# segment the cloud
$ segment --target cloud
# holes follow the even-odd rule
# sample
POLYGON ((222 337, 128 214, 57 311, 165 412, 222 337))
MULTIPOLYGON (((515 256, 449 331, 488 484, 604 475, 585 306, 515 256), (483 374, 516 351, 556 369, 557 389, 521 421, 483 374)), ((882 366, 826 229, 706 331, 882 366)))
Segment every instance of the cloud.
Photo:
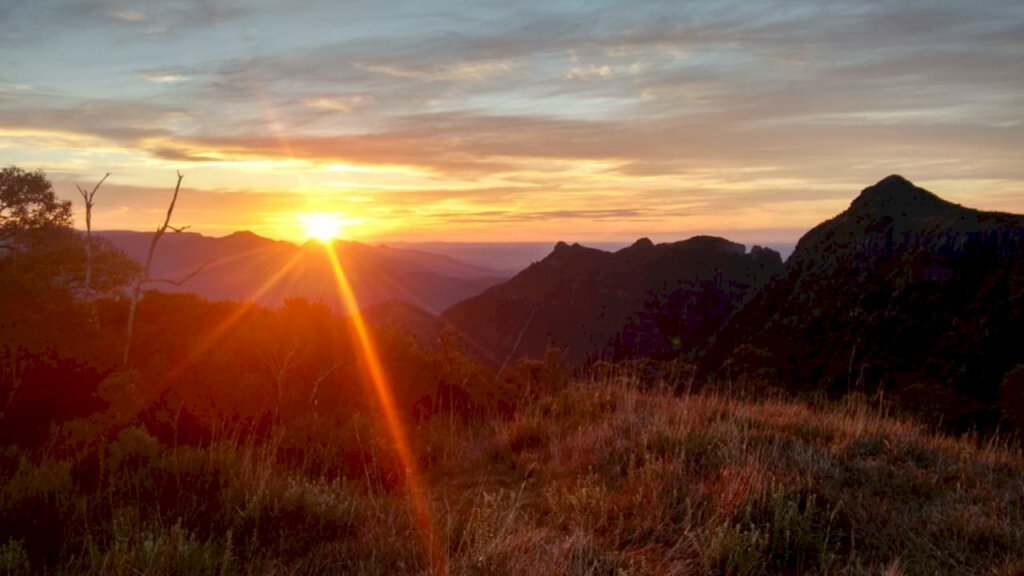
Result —
POLYGON ((460 223, 499 223, 549 221, 582 220, 593 222, 608 221, 621 222, 625 221, 644 222, 661 220, 670 215, 660 211, 653 210, 648 208, 642 209, 635 209, 577 210, 554 210, 540 211, 518 210, 493 210, 458 212, 441 212, 429 214, 430 218, 445 222, 460 223))
POLYGON ((115 11, 110 14, 113 19, 122 22, 134 23, 135 22, 144 22, 149 20, 149 17, 144 13, 136 11, 115 11))
POLYGON ((141 78, 149 82, 160 84, 174 84, 183 82, 188 79, 186 75, 167 72, 150 72, 139 75, 141 78))
POLYGON ((323 95, 306 97, 301 100, 302 104, 310 108, 327 111, 335 112, 350 113, 372 101, 372 97, 362 94, 355 95, 335 96, 323 95))
POLYGON ((424 81, 445 81, 452 82, 475 81, 483 81, 507 74, 514 70, 517 65, 514 61, 506 60, 487 60, 485 61, 469 61, 459 62, 423 69, 394 64, 357 64, 358 67, 373 73, 400 78, 424 81))
POLYGON ((566 77, 570 79, 577 79, 584 80, 596 78, 608 78, 613 75, 613 71, 611 67, 606 65, 600 66, 591 64, 584 66, 575 66, 566 73, 566 77))
POLYGON ((135 145, 140 139, 169 134, 169 129, 165 127, 188 113, 185 109, 151 102, 147 103, 134 100, 85 100, 42 94, 32 94, 30 99, 21 99, 0 110, 0 124, 10 129, 45 132, 52 131, 104 139, 127 147, 135 145))
MULTIPOLYGON (((58 59, 0 73, 0 87, 32 83, 34 90, 1 89, 0 125, 25 133, 78 135, 145 156, 147 163, 224 171, 262 165, 293 171, 296 188, 334 186, 320 174, 336 164, 384 172, 391 177, 338 175, 337 182, 367 189, 368 202, 435 223, 446 217, 465 224, 537 225, 545 218, 582 226, 588 220, 611 226, 614 220, 728 218, 729 211, 756 210, 791 226, 785 203, 802 218, 832 205, 813 204, 816 194, 831 203, 893 171, 949 182, 999 181, 999 191, 1024 180, 1024 132, 1021 127, 1024 87, 1024 10, 1019 3, 990 1, 967 5, 910 0, 903 2, 730 2, 701 4, 659 1, 627 6, 613 1, 410 5, 310 2, 302 10, 278 5, 103 0, 92 3, 54 3, 61 8, 4 6, 0 15, 15 24, 0 34, 6 52, 27 26, 38 36, 62 38, 95 51, 78 59, 81 71, 58 59), (94 86, 93 77, 114 78, 117 93, 94 86), (414 187, 420 195, 386 192, 387 186, 414 187)), ((18 47, 11 60, 32 62, 31 49, 18 47)), ((53 137, 40 150, 60 149, 53 137)))

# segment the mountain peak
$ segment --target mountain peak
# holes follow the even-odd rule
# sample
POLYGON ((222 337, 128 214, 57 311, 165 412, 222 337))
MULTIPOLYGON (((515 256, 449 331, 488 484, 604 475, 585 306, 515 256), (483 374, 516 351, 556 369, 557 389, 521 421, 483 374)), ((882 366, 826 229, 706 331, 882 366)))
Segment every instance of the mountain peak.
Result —
POLYGON ((852 210, 862 211, 883 216, 901 216, 928 215, 947 209, 952 205, 925 189, 915 186, 912 182, 897 174, 893 174, 864 189, 851 205, 852 210))
POLYGON ((247 239, 254 238, 261 238, 260 236, 251 231, 247 230, 241 230, 230 233, 223 238, 243 238, 247 239))
POLYGON ((745 245, 731 241, 722 237, 706 235, 698 235, 674 244, 677 247, 697 250, 710 253, 725 253, 739 255, 743 255, 747 252, 745 245))
POLYGON ((596 249, 586 247, 576 243, 569 244, 563 241, 558 241, 555 246, 552 254, 563 254, 585 252, 591 251, 596 249))
POLYGON ((910 181, 897 173, 884 178, 875 184, 864 189, 861 193, 859 198, 888 198, 901 196, 914 195, 917 191, 926 192, 922 189, 918 188, 910 181))
POLYGON ((891 174, 876 183, 875 187, 892 187, 911 188, 914 186, 912 182, 898 174, 891 174))

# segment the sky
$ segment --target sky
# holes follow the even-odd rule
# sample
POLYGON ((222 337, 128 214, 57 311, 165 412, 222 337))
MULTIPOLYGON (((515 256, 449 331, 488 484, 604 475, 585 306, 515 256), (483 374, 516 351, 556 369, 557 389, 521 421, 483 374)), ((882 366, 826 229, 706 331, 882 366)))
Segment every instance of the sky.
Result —
POLYGON ((309 214, 328 213, 341 221, 345 237, 365 241, 628 241, 644 236, 663 242, 709 233, 744 242, 787 242, 845 208, 861 189, 895 172, 954 202, 982 209, 1024 212, 1024 2, 1009 1, 665 1, 251 0, 0 0, 0 164, 46 171, 61 196, 74 201, 82 222, 77 186, 90 187, 108 171, 112 174, 96 196, 95 229, 152 229, 160 222, 179 170, 185 176, 174 223, 214 236, 247 229, 268 237, 302 241, 309 214))

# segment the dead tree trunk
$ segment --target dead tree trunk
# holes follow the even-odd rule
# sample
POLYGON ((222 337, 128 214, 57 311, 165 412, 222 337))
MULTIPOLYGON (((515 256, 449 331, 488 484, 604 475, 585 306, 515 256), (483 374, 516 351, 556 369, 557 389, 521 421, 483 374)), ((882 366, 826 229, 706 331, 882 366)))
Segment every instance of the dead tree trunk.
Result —
POLYGON ((185 230, 189 226, 177 227, 171 226, 170 222, 178 197, 183 176, 180 172, 177 172, 178 179, 163 224, 157 228, 151 241, 142 273, 136 281, 133 287, 129 310, 123 356, 123 364, 127 364, 132 341, 136 312, 139 298, 142 292, 143 286, 150 283, 162 282, 177 285, 182 284, 197 274, 213 261, 205 262, 192 272, 180 280, 154 278, 150 276, 152 263, 156 247, 162 236, 169 230, 179 233, 185 230))
POLYGON ((94 187, 90 192, 80 186, 76 186, 85 203, 86 211, 86 241, 85 245, 86 257, 85 282, 85 292, 87 300, 91 301, 93 296, 92 289, 92 254, 91 231, 91 220, 92 210, 94 203, 94 197, 98 189, 110 175, 108 172, 94 187))

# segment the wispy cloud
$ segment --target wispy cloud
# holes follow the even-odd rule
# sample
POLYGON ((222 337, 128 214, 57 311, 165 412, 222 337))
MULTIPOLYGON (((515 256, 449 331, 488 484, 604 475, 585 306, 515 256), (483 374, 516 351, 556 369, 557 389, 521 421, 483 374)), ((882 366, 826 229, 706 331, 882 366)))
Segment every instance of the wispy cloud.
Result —
POLYGON ((327 111, 348 113, 354 111, 372 101, 372 97, 362 94, 355 95, 333 96, 323 95, 306 97, 301 100, 302 104, 314 109, 327 111))
POLYGON ((124 10, 126 11, 116 11, 111 13, 110 16, 115 20, 122 22, 127 22, 131 23, 140 22, 145 22, 149 20, 149 17, 144 13, 136 11, 124 10))
POLYGON ((174 84, 184 82, 188 79, 186 75, 166 72, 150 72, 141 74, 140 77, 146 81, 161 84, 174 84))
POLYGON ((381 224, 389 217, 434 226, 446 218, 454 225, 487 226, 506 235, 538 233, 545 219, 599 235, 625 233, 615 220, 664 229, 692 229, 701 217, 713 228, 738 213, 770 230, 814 224, 857 189, 891 172, 978 188, 1002 209, 1014 209, 1010 186, 1024 182, 1024 8, 1017 2, 990 0, 967 4, 926 2, 731 2, 701 4, 660 1, 630 4, 608 0, 581 5, 570 2, 389 4, 308 0, 300 9, 289 3, 130 2, 57 0, 1 6, 0 44, 13 63, 0 75, 0 125, 19 134, 24 158, 87 161, 82 151, 66 149, 68 139, 102 143, 154 170, 183 167, 204 174, 203 187, 221 186, 231 176, 254 187, 301 190, 308 198, 347 186, 364 191, 363 207, 381 224))
POLYGON ((423 69, 395 64, 357 64, 358 67, 371 72, 399 78, 426 81, 484 81, 510 73, 516 66, 516 62, 505 60, 490 60, 488 61, 474 61, 460 62, 423 69))

